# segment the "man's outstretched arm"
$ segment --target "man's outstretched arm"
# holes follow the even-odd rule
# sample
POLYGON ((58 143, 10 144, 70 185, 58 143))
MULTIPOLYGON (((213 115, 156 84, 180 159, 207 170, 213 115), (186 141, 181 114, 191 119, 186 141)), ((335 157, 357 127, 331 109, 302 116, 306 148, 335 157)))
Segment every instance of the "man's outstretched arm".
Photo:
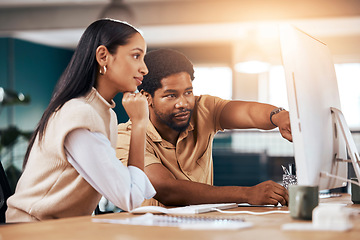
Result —
POLYGON ((266 130, 272 129, 278 126, 281 134, 286 140, 292 141, 291 129, 290 124, 289 112, 285 110, 278 113, 272 116, 273 124, 270 120, 270 112, 278 107, 272 105, 261 103, 256 102, 238 101, 231 101, 227 103, 221 113, 220 120, 220 124, 222 128, 227 129, 241 129, 256 128, 266 130))
POLYGON ((160 164, 152 164, 144 168, 145 172, 153 185, 157 192, 154 198, 163 204, 169 206, 180 206, 193 204, 216 203, 227 203, 231 202, 242 203, 247 203, 257 205, 271 204, 276 205, 279 203, 286 206, 288 202, 288 195, 287 190, 280 185, 272 181, 266 181, 252 187, 226 186, 221 186, 221 187, 184 180, 176 180, 166 167, 160 164))

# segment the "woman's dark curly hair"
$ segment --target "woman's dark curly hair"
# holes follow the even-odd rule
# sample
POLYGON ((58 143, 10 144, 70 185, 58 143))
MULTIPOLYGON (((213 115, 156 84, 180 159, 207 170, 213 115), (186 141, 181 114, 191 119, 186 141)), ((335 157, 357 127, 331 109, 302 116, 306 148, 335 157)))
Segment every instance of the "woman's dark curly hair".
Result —
POLYGON ((139 91, 143 90, 148 93, 153 97, 156 90, 162 87, 161 82, 162 79, 171 75, 182 72, 187 72, 190 76, 192 81, 194 78, 194 72, 193 65, 190 61, 185 55, 178 51, 170 49, 159 49, 157 50, 149 51, 145 56, 144 60, 149 72, 148 74, 144 76, 142 83, 138 88, 139 91))

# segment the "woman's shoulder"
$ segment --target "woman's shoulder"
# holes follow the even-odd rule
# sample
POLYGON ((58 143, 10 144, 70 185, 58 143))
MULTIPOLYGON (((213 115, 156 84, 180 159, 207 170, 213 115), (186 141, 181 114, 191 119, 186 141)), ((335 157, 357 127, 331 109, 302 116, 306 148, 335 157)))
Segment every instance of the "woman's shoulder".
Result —
POLYGON ((74 98, 68 101, 64 104, 62 108, 69 110, 81 111, 82 112, 95 111, 94 107, 92 106, 88 100, 84 97, 77 97, 79 98, 74 98))
POLYGON ((62 119, 66 119, 68 118, 72 120, 79 119, 86 121, 87 118, 87 122, 97 114, 96 110, 89 104, 87 102, 84 98, 75 98, 66 102, 56 114, 60 116, 58 117, 62 119))

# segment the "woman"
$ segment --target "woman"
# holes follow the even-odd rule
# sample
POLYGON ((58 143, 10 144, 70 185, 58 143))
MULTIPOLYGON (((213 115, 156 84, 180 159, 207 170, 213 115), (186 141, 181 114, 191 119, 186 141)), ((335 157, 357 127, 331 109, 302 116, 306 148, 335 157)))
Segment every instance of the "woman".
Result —
POLYGON ((125 23, 108 19, 103 19, 94 22, 87 28, 82 36, 71 60, 56 86, 52 98, 39 123, 30 142, 25 157, 23 173, 19 181, 14 195, 8 199, 8 209, 6 213, 6 222, 25 222, 85 215, 90 215, 96 207, 102 195, 120 208, 128 211, 140 205, 143 200, 154 196, 155 191, 150 182, 143 171, 144 165, 145 134, 148 121, 148 111, 146 98, 138 93, 133 93, 148 71, 143 59, 146 51, 146 45, 144 39, 136 29, 125 23), (112 108, 116 105, 112 100, 118 92, 123 92, 123 105, 133 124, 131 136, 128 168, 124 166, 115 156, 115 150, 117 135, 117 121, 116 115, 112 108))

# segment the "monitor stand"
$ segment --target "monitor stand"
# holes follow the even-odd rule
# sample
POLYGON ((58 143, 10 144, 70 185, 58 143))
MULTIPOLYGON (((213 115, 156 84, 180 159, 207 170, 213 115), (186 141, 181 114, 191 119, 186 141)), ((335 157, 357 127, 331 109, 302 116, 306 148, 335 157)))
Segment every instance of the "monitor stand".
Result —
POLYGON ((331 112, 335 118, 337 127, 340 128, 342 134, 345 140, 346 144, 346 146, 350 160, 344 159, 336 159, 339 161, 352 162, 353 167, 357 178, 360 179, 360 157, 350 131, 348 126, 342 113, 339 109, 331 107, 331 112))

